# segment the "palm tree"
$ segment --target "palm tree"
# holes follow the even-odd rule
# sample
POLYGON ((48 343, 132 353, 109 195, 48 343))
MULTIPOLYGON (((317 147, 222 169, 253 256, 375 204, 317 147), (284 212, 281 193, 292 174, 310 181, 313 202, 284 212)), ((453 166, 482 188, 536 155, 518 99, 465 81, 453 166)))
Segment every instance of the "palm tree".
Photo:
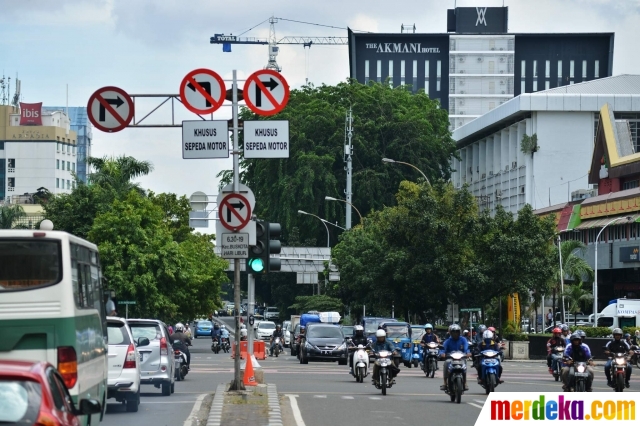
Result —
POLYGON ((574 313, 574 325, 577 325, 577 314, 581 309, 582 304, 593 300, 593 296, 590 291, 583 289, 583 284, 581 281, 576 284, 565 286, 565 292, 562 294, 569 300, 569 311, 574 313))
POLYGON ((15 204, 9 205, 0 205, 0 229, 8 229, 25 228, 25 225, 18 225, 14 226, 14 223, 18 220, 27 216, 22 206, 15 204))
MULTIPOLYGON (((576 240, 569 240, 561 242, 560 246, 562 261, 562 270, 567 281, 581 282, 586 278, 588 283, 593 280, 593 270, 588 263, 582 256, 586 250, 586 245, 580 241, 576 240)), ((554 278, 553 293, 553 301, 554 323, 555 325, 556 299, 556 294, 561 292, 560 285, 561 281, 560 270, 558 267, 554 278)), ((556 249, 556 259, 558 256, 558 252, 556 249)), ((566 290, 565 295, 566 298, 566 290)))
POLYGON ((138 183, 133 183, 132 180, 138 177, 146 175, 153 171, 153 167, 151 163, 147 161, 139 161, 134 158, 129 156, 111 157, 105 157, 101 158, 91 157, 86 160, 93 167, 95 171, 89 174, 89 181, 93 184, 99 185, 105 187, 111 187, 117 194, 121 195, 126 194, 132 190, 136 190, 143 194, 145 192, 138 183))

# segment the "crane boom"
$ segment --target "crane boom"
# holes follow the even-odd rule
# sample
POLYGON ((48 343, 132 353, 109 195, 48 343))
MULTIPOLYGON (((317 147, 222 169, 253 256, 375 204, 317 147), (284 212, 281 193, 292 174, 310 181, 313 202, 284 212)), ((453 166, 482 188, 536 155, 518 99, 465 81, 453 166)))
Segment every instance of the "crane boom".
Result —
MULTIPOLYGON (((348 37, 336 37, 332 36, 322 37, 292 36, 288 36, 280 39, 276 44, 301 45, 309 45, 313 44, 320 45, 348 45, 348 37)), ((217 34, 210 38, 210 44, 251 44, 266 45, 270 43, 267 38, 248 37, 240 37, 221 34, 217 34)))

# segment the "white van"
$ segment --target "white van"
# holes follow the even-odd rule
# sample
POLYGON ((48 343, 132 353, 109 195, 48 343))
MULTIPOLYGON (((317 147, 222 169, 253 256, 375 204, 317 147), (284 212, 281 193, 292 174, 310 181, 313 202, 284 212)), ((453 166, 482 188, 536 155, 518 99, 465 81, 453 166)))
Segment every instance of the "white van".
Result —
POLYGON ((598 315, 597 327, 608 327, 612 329, 617 327, 621 328, 626 327, 640 327, 640 299, 617 299, 615 302, 610 304, 601 311, 598 315))

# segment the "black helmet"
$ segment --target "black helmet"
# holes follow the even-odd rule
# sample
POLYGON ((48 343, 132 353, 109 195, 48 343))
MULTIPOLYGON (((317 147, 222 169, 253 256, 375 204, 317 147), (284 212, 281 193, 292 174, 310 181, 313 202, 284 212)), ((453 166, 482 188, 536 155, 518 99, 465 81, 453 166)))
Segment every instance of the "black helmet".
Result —
POLYGON ((574 332, 570 337, 570 341, 573 342, 574 340, 578 340, 582 341, 582 337, 576 332, 574 332))

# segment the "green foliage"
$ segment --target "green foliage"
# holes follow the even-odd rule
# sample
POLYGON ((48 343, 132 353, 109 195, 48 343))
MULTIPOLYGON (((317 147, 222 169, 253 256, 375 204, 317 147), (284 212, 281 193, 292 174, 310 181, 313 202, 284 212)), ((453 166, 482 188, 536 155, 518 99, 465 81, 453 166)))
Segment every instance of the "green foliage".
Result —
MULTIPOLYGON (((564 289, 565 289, 564 295, 565 299, 568 303, 568 312, 572 313, 576 313, 581 311, 583 306, 587 303, 593 300, 593 296, 590 291, 584 290, 582 282, 580 282, 573 285, 565 285, 564 289)), ((577 321, 577 316, 574 316, 574 321, 578 322, 577 321)))
POLYGON ((340 299, 331 297, 326 295, 313 295, 311 296, 297 296, 295 299, 295 303, 288 307, 299 314, 308 312, 313 310, 318 311, 341 312, 343 309, 343 304, 340 299))
POLYGON ((581 330, 585 332, 586 336, 590 338, 593 337, 607 337, 611 336, 611 330, 607 327, 601 327, 579 326, 570 326, 571 331, 572 333, 577 330, 581 330))
POLYGON ((539 150, 539 146, 537 140, 537 134, 535 133, 530 136, 526 134, 523 135, 521 142, 521 151, 525 154, 533 154, 539 150))
POLYGON ((11 229, 22 228, 25 226, 15 225, 16 221, 27 216, 24 210, 21 205, 15 204, 11 204, 9 205, 0 205, 0 229, 11 229))
POLYGON ((508 341, 528 341, 529 339, 529 335, 524 333, 514 332, 506 332, 505 330, 505 339, 508 341))
POLYGON ((516 322, 509 320, 504 323, 503 329, 503 333, 506 334, 513 334, 518 332, 519 330, 518 324, 516 322))
POLYGON ((625 334, 628 333, 633 337, 635 335, 635 331, 638 330, 640 330, 640 327, 625 327, 624 326, 623 331, 625 334))
POLYGON ((185 241, 189 236, 193 230, 189 225, 189 214, 191 207, 189 199, 184 195, 178 198, 176 194, 168 193, 164 193, 156 194, 150 191, 148 194, 149 199, 156 205, 161 208, 164 213, 164 218, 163 222, 167 225, 171 232, 175 241, 180 242, 185 241))
POLYGON ((109 188, 119 195, 126 195, 133 189, 144 195, 144 191, 138 183, 133 183, 132 179, 149 174, 153 169, 152 163, 145 161, 140 161, 130 156, 110 157, 106 157, 101 158, 89 157, 86 162, 96 170, 87 177, 89 181, 104 188, 109 188))

